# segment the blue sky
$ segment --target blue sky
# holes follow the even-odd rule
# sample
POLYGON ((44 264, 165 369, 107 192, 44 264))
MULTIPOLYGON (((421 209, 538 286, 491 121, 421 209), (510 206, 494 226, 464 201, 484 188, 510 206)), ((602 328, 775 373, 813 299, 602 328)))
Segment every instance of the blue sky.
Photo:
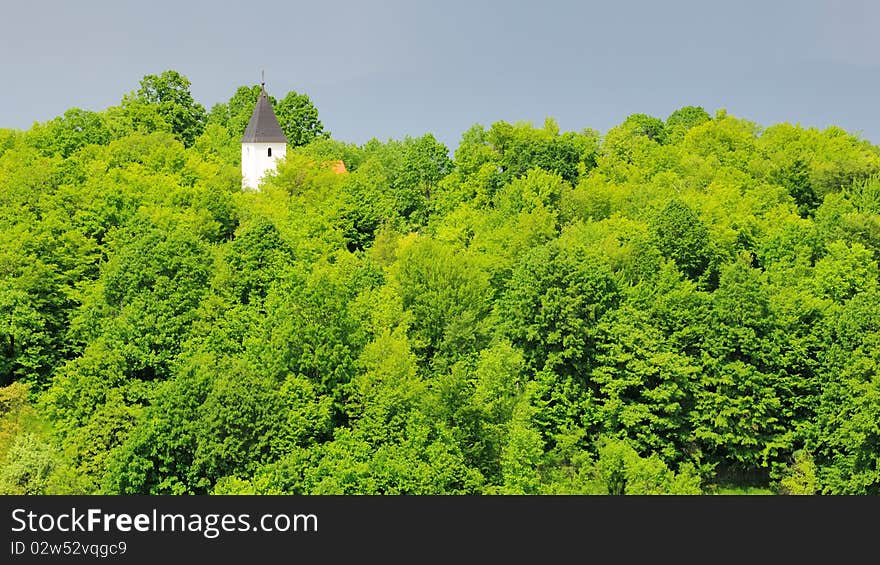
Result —
POLYGON ((201 1, 45 0, 5 4, 0 34, 0 127, 27 128, 35 121, 49 120, 73 106, 97 111, 118 103, 146 75, 174 69, 190 78, 194 97, 207 108, 229 99, 238 86, 258 84, 264 68, 269 92, 279 98, 291 90, 310 95, 333 138, 355 143, 431 133, 452 149, 470 125, 525 120, 540 125, 547 116, 556 119, 563 131, 591 128, 604 132, 634 112, 664 117, 682 105, 700 105, 713 114, 718 108, 766 126, 783 121, 821 129, 835 124, 880 145, 880 3, 866 0, 778 0, 725 2, 678 0, 655 2, 629 0, 512 2, 479 0, 411 1, 201 1))

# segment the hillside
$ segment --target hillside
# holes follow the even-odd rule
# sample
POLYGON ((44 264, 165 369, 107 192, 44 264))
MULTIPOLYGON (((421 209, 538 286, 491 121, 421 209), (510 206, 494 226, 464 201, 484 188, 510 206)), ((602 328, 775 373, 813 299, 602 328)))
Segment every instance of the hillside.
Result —
POLYGON ((8 494, 275 494, 704 494, 754 491, 788 494, 880 494, 880 148, 839 128, 811 129, 785 123, 763 126, 733 115, 686 105, 664 119, 636 113, 609 131, 560 131, 555 122, 474 124, 452 153, 431 135, 355 145, 331 138, 307 96, 293 92, 273 104, 292 147, 260 191, 241 191, 240 139, 260 87, 241 87, 228 102, 207 110, 191 98, 188 79, 171 71, 144 79, 119 105, 98 112, 76 109, 26 130, 0 129, 0 492, 8 494))

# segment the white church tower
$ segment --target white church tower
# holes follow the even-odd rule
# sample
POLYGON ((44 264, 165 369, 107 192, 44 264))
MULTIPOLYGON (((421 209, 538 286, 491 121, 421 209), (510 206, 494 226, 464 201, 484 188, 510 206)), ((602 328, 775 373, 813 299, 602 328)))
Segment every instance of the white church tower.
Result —
POLYGON ((242 147, 241 165, 242 169, 242 188, 255 190, 266 173, 275 169, 276 161, 286 156, 287 144, 287 139, 280 127, 265 89, 265 82, 263 82, 261 92, 241 141, 242 147))

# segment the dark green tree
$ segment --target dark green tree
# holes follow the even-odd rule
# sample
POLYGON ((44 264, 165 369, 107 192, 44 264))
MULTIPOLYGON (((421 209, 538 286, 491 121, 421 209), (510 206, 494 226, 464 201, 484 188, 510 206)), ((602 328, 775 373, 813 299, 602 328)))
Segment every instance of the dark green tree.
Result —
POLYGON ((620 294, 609 268, 602 258, 582 248, 563 247, 556 241, 529 252, 515 268, 505 291, 496 305, 503 333, 523 351, 529 366, 534 371, 549 370, 561 375, 584 377, 589 371, 595 354, 597 323, 605 313, 619 305, 620 294))
POLYGON ((40 150, 49 154, 57 154, 63 157, 67 157, 80 148, 92 144, 106 144, 112 139, 112 133, 107 123, 107 119, 104 114, 76 108, 66 110, 63 115, 34 128, 33 133, 37 138, 37 143, 40 150))
POLYGON ((700 106, 685 106, 674 111, 666 118, 665 127, 669 140, 673 142, 677 142, 692 128, 711 120, 711 116, 700 106))
POLYGON ((315 140, 330 138, 330 133, 325 131, 322 123, 319 118, 317 109, 307 95, 298 93, 294 91, 290 91, 273 107, 280 126, 288 140, 288 144, 293 147, 306 145, 315 140))
POLYGON ((172 133, 187 147, 191 146, 195 140, 204 130, 207 119, 207 114, 203 106, 194 100, 190 91, 190 80, 175 70, 167 70, 158 75, 149 74, 144 76, 134 97, 134 101, 154 106, 158 113, 171 128, 172 133))
MULTIPOLYGON (((228 102, 215 104, 208 115, 208 122, 218 124, 228 129, 233 138, 240 140, 246 128, 262 88, 258 85, 252 86, 240 86, 228 102)), ((274 108, 277 104, 275 97, 269 95, 269 100, 274 108)))
POLYGON ((784 187, 794 200, 800 216, 805 218, 812 215, 821 202, 812 187, 809 169, 806 163, 801 159, 797 159, 791 164, 783 167, 771 173, 770 180, 784 187))
POLYGON ((664 257, 672 260, 685 275, 692 280, 698 280, 703 276, 710 264, 711 256, 709 245, 709 234, 708 230, 694 211, 686 204, 678 200, 671 200, 662 210, 653 221, 653 228, 656 245, 664 257))

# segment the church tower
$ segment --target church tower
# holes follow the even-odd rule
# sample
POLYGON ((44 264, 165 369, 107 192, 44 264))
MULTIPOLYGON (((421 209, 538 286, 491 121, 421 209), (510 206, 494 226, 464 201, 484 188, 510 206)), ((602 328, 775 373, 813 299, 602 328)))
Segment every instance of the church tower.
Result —
POLYGON ((241 141, 242 147, 241 163, 242 169, 242 189, 257 189, 261 180, 266 173, 275 169, 276 161, 286 156, 287 144, 287 139, 280 127, 265 89, 265 82, 263 82, 261 92, 241 141))

